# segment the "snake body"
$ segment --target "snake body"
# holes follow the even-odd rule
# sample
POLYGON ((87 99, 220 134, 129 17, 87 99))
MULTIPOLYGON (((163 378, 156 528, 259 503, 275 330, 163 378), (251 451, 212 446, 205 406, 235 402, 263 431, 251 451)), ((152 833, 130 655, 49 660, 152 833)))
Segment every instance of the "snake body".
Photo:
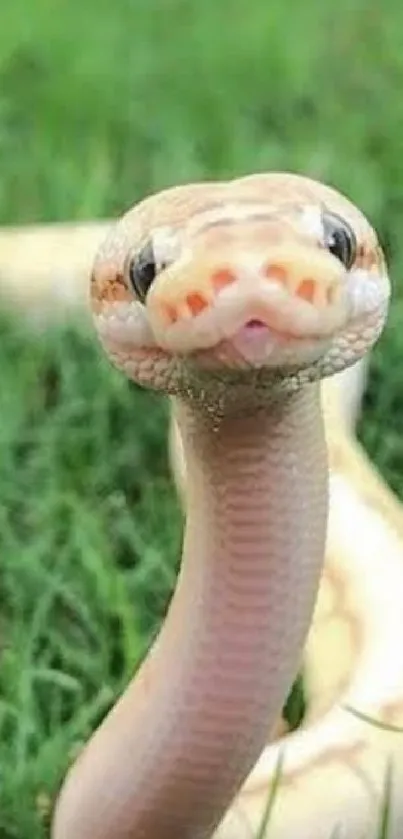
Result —
MULTIPOLYGON (((386 734, 369 727, 335 704, 335 685, 328 687, 328 707, 315 706, 315 685, 309 684, 309 648, 306 674, 314 701, 305 727, 279 743, 266 746, 297 671, 314 612, 328 537, 328 551, 337 553, 337 539, 364 514, 359 495, 342 486, 332 465, 330 488, 331 511, 336 507, 340 521, 328 517, 328 463, 321 402, 321 380, 354 364, 363 357, 379 337, 387 315, 390 287, 382 251, 370 223, 346 198, 329 187, 300 176, 282 173, 247 177, 227 183, 203 183, 172 188, 144 200, 120 220, 99 250, 92 277, 91 298, 97 332, 112 361, 134 381, 169 394, 186 470, 186 522, 181 570, 164 625, 142 666, 68 774, 57 804, 53 826, 53 839, 206 839, 214 834, 221 839, 247 839, 257 827, 283 744, 286 748, 279 790, 267 835, 283 839, 330 839, 331 834, 350 839, 374 835, 383 776, 386 734)), ((341 690, 345 702, 359 701, 361 710, 382 711, 383 719, 399 719, 403 689, 403 661, 381 662, 392 633, 402 629, 396 610, 383 623, 375 613, 382 533, 375 520, 368 583, 363 563, 356 561, 354 575, 330 560, 326 565, 330 601, 346 575, 362 612, 357 643, 359 652, 341 690)), ((388 544, 397 541, 387 572, 402 587, 402 549, 392 531, 388 544)))

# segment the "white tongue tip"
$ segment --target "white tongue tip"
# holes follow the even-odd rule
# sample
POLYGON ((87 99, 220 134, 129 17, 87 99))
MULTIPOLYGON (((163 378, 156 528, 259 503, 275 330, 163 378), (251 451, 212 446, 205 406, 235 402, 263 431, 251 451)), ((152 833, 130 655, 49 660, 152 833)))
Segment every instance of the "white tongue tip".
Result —
POLYGON ((243 356, 245 360, 251 363, 260 363, 265 361, 279 343, 279 337, 265 324, 261 321, 253 319, 240 328, 235 335, 231 338, 231 342, 237 351, 243 356))

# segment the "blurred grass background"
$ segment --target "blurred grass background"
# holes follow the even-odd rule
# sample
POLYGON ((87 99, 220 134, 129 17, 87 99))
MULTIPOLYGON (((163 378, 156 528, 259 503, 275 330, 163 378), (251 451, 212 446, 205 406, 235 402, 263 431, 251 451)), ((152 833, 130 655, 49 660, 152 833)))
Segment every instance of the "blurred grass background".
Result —
MULTIPOLYGON (((396 291, 388 328, 372 359, 370 385, 358 434, 393 488, 403 496, 403 391, 400 364, 403 353, 402 311, 403 225, 403 7, 397 0, 324 3, 320 0, 271 4, 255 0, 120 0, 114 4, 103 0, 15 0, 0 12, 0 223, 115 216, 147 192, 190 179, 232 176, 257 170, 289 168, 330 182, 347 193, 372 219, 385 246, 396 291)), ((160 620, 173 585, 180 534, 180 514, 170 485, 165 443, 166 405, 157 397, 137 389, 112 370, 86 328, 67 326, 40 336, 5 316, 1 319, 0 436, 0 644, 0 839, 38 839, 47 835, 48 804, 71 758, 126 682, 160 620)))

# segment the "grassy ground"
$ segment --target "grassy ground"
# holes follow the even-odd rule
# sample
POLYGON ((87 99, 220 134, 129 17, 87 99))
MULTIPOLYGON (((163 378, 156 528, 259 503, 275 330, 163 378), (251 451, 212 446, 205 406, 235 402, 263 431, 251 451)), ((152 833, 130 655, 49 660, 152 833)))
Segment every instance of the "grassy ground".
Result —
MULTIPOLYGON (((367 448, 397 492, 403 496, 402 389, 400 382, 403 341, 398 319, 403 315, 403 295, 399 281, 403 263, 403 98, 402 7, 398 0, 324 3, 319 0, 291 4, 204 0, 122 0, 115 4, 101 0, 15 1, 3 11, 0 35, 0 223, 117 214, 144 193, 178 181, 276 168, 295 169, 331 181, 357 201, 372 218, 386 247, 396 288, 391 323, 373 358, 370 389, 360 433, 367 448)), ((91 335, 70 329, 40 338, 3 318, 1 326, 0 435, 0 577, 2 662, 0 673, 0 839, 42 839, 46 834, 46 804, 76 749, 105 712, 135 666, 160 619, 173 584, 181 518, 169 485, 164 438, 166 415, 162 401, 132 387, 104 361, 91 335)))

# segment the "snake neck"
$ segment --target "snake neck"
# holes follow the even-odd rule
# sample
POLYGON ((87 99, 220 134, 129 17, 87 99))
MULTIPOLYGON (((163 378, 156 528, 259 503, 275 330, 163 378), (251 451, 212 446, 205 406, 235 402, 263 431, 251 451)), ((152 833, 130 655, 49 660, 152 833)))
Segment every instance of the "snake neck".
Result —
POLYGON ((182 563, 177 586, 163 629, 139 673, 95 735, 68 779, 56 815, 54 839, 203 839, 210 836, 257 759, 277 718, 298 668, 316 597, 324 553, 327 511, 327 465, 318 385, 310 385, 258 413, 240 417, 224 416, 217 425, 200 410, 178 402, 177 413, 182 435, 188 473, 187 514, 182 563))

